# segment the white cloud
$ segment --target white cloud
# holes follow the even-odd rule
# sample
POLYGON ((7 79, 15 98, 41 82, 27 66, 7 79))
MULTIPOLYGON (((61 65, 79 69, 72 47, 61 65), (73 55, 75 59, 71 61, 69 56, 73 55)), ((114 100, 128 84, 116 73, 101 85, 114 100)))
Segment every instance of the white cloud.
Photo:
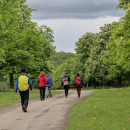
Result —
POLYGON ((91 32, 96 33, 100 31, 100 26, 102 26, 106 23, 110 23, 114 21, 118 21, 120 17, 107 17, 105 18, 91 19, 87 20, 79 19, 58 19, 40 20, 35 19, 31 20, 37 22, 39 26, 44 25, 46 25, 52 29, 53 29, 54 33, 54 37, 55 43, 52 45, 56 46, 56 51, 60 51, 61 50, 67 52, 75 52, 75 42, 77 42, 80 37, 87 32, 91 32))

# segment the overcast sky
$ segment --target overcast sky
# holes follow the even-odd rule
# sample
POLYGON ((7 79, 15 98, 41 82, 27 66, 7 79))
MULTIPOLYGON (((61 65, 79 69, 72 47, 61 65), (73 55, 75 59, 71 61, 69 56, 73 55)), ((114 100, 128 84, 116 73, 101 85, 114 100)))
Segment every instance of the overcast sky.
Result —
POLYGON ((80 37, 87 32, 91 32, 95 33, 101 31, 98 29, 106 23, 110 23, 114 21, 118 21, 120 17, 124 17, 125 13, 124 11, 120 9, 116 9, 117 4, 119 3, 118 0, 27 0, 27 4, 30 8, 34 8, 38 10, 32 13, 32 21, 33 21, 37 22, 39 26, 44 25, 46 25, 51 28, 54 32, 54 38, 55 42, 53 44, 58 52, 61 50, 67 52, 74 52, 75 46, 75 42, 77 42, 80 37))

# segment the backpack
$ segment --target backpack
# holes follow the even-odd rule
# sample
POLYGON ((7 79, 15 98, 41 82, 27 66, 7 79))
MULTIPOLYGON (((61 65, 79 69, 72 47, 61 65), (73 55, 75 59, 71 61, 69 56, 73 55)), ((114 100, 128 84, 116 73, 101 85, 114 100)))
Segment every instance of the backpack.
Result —
POLYGON ((69 85, 68 78, 69 77, 63 77, 62 82, 63 80, 63 84, 64 86, 69 85))
POLYGON ((50 76, 46 76, 46 77, 49 82, 45 83, 47 84, 50 84, 50 76))
POLYGON ((20 75, 18 79, 18 87, 20 91, 26 91, 29 87, 28 81, 28 77, 25 75, 20 75))
POLYGON ((81 85, 83 83, 81 81, 81 77, 77 76, 76 81, 76 85, 81 85))

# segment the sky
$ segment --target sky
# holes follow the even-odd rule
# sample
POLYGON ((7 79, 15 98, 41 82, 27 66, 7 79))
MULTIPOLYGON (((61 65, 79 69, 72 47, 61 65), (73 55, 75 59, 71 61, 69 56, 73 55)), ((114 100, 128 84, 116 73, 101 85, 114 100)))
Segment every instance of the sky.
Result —
POLYGON ((119 2, 117 1, 119 0, 27 0, 26 5, 27 3, 28 7, 37 9, 37 11, 32 12, 32 16, 31 17, 32 21, 37 22, 38 26, 45 25, 46 25, 52 29, 54 33, 54 37, 55 43, 54 41, 53 45, 56 46, 56 51, 58 52, 60 51, 71 52, 75 53, 75 42, 77 42, 80 37, 87 32, 97 33, 100 31, 100 27, 104 25, 106 23, 112 23, 113 21, 117 21, 126 14, 125 13, 124 11, 120 9, 115 9, 119 2))

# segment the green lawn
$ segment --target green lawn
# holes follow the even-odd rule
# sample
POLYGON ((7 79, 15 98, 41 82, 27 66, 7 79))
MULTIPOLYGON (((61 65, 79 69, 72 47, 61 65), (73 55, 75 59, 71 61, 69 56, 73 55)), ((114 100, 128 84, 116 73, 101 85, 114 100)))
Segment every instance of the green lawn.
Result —
MULTIPOLYGON (((20 98, 20 96, 18 92, 16 96, 14 92, 0 92, 0 108, 7 106, 9 106, 11 104, 16 103, 21 101, 20 98)), ((39 98, 40 96, 39 91, 37 90, 32 90, 34 91, 30 91, 29 98, 30 99, 39 98)), ((54 95, 62 92, 60 91, 58 91, 52 90, 52 95, 54 95)))
POLYGON ((81 99, 77 105, 73 108, 69 116, 69 118, 68 125, 66 129, 69 130, 130 130, 130 87, 126 88, 122 88, 118 89, 119 88, 110 89, 98 90, 94 90, 94 93, 85 99, 81 99))

